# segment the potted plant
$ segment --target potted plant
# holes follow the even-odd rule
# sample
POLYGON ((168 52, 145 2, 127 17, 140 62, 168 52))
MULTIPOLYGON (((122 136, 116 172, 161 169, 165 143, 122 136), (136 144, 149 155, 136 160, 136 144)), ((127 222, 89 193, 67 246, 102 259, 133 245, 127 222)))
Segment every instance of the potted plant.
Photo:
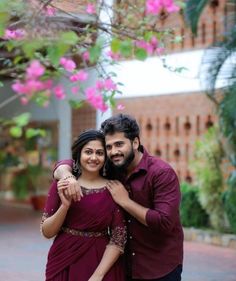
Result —
POLYGON ((27 168, 28 179, 30 195, 30 199, 34 210, 43 210, 46 201, 49 184, 49 181, 51 177, 51 171, 47 168, 44 167, 40 165, 28 165, 27 168))

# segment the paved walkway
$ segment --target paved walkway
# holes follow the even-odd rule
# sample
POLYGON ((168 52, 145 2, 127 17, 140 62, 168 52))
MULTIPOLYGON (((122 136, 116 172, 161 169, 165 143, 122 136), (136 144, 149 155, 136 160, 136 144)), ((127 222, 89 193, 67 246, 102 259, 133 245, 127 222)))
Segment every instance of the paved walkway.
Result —
MULTIPOLYGON (((52 241, 43 238, 39 231, 40 213, 35 213, 29 208, 7 207, 0 204, 0 281, 43 281, 47 253, 52 241)), ((232 249, 208 245, 202 244, 195 242, 185 242, 185 255, 183 276, 182 281, 236 281, 236 251, 232 249)))

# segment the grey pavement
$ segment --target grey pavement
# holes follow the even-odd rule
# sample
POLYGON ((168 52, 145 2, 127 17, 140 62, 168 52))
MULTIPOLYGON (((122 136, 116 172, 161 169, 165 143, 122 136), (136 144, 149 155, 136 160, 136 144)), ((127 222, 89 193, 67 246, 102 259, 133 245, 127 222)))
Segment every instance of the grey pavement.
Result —
MULTIPOLYGON (((44 273, 48 250, 53 240, 47 240, 41 236, 39 229, 41 214, 32 210, 28 207, 18 207, 8 206, 1 204, 0 207, 0 281, 40 281, 44 280, 44 273)), ((185 252, 183 276, 182 281, 236 281, 236 253, 235 249, 226 248, 192 242, 185 242, 184 247, 185 252)))

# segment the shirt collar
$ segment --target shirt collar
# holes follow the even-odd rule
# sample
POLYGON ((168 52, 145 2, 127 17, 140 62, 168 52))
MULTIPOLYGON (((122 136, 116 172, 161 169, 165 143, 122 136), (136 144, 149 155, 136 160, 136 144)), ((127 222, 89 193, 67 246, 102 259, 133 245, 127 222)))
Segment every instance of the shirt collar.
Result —
POLYGON ((132 173, 133 174, 137 173, 142 170, 143 171, 147 172, 148 168, 148 157, 149 155, 145 148, 141 145, 141 152, 143 153, 142 157, 140 161, 132 173))

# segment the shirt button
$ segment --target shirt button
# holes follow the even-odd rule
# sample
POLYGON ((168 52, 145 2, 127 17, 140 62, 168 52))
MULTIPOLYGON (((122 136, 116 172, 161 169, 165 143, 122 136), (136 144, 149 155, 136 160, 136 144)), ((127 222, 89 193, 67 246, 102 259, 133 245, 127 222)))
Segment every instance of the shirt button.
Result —
POLYGON ((135 253, 133 251, 132 256, 135 256, 135 253))
POLYGON ((130 239, 132 239, 132 236, 129 236, 130 239))
POLYGON ((130 221, 132 220, 128 220, 128 223, 132 222, 130 221))

